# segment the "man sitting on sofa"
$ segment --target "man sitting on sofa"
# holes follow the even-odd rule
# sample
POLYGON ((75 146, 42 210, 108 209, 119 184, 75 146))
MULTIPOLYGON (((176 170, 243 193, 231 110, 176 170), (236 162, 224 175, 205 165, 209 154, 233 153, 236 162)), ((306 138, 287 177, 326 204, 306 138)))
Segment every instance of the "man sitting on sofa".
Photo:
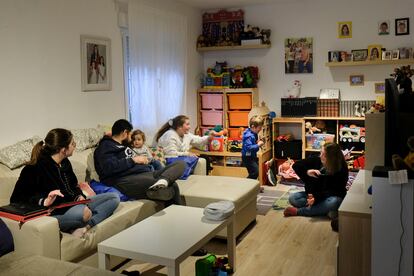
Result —
POLYGON ((94 160, 95 168, 100 178, 100 181, 107 185, 114 187, 130 198, 137 199, 143 199, 147 198, 166 201, 166 205, 173 204, 181 204, 179 188, 175 181, 183 174, 186 164, 181 161, 175 162, 158 171, 152 171, 151 166, 149 166, 147 157, 141 156, 133 156, 133 151, 128 145, 130 144, 132 127, 131 123, 124 119, 120 119, 115 122, 112 127, 112 137, 104 136, 98 145, 94 153, 94 160))

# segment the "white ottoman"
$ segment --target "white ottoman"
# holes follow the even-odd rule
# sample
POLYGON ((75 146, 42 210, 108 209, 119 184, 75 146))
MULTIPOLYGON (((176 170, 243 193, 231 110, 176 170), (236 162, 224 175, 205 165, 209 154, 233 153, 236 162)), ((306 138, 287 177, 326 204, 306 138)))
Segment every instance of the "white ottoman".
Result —
MULTIPOLYGON (((256 202, 260 187, 259 182, 255 180, 243 178, 219 176, 192 175, 186 180, 177 180, 184 205, 195 207, 204 207, 210 203, 223 200, 228 200, 234 202, 235 206, 235 233, 237 237, 251 222, 256 220, 256 202)), ((219 233, 220 237, 226 237, 226 230, 219 233)))

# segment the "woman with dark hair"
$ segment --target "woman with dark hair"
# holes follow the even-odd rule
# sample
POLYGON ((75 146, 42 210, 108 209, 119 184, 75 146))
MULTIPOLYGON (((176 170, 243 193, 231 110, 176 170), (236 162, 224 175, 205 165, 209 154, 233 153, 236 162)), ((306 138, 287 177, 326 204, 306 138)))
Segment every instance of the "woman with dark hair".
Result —
POLYGON ((189 132, 191 127, 190 124, 189 117, 183 115, 179 115, 165 123, 158 131, 155 139, 159 146, 163 148, 164 154, 168 157, 185 156, 189 156, 196 155, 189 151, 192 146, 200 146, 207 145, 208 141, 213 137, 215 133, 214 131, 210 132, 210 136, 202 136, 194 135, 189 132))
MULTIPOLYGON (((71 164, 68 158, 72 155, 76 145, 71 132, 65 129, 56 128, 49 131, 44 141, 41 141, 35 145, 32 151, 31 159, 23 169, 20 175, 10 199, 10 203, 21 203, 23 202, 42 206, 51 207, 62 203, 83 200, 87 198, 79 187, 77 178, 73 171, 71 164)), ((80 204, 66 208, 59 208, 52 212, 52 216, 58 220, 61 231, 71 233, 78 237, 83 237, 87 230, 91 228, 111 215, 118 205, 120 200, 117 194, 113 193, 106 193, 90 197, 90 202, 86 204, 80 204)))
POLYGON ((305 191, 291 194, 289 198, 289 203, 294 207, 287 207, 284 211, 284 216, 326 216, 330 212, 336 212, 346 194, 346 185, 348 178, 348 168, 343 154, 338 144, 334 143, 327 143, 322 146, 320 157, 311 157, 297 162, 292 166, 295 172, 305 184, 305 191))

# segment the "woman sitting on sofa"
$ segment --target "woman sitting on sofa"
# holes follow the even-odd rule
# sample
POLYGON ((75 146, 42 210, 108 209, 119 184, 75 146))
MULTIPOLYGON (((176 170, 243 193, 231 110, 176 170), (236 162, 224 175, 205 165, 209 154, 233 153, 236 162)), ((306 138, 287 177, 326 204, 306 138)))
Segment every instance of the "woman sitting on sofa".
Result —
MULTIPOLYGON (((27 203, 49 207, 63 203, 87 199, 80 188, 79 189, 77 178, 68 159, 72 154, 76 146, 72 133, 69 130, 57 128, 49 131, 44 141, 41 141, 35 145, 32 151, 31 159, 23 169, 20 175, 10 199, 10 203, 27 203)), ((118 195, 114 193, 106 193, 89 197, 90 202, 86 204, 79 204, 71 207, 55 209, 51 215, 58 220, 59 226, 61 231, 71 233, 78 237, 83 237, 86 231, 111 215, 117 207, 120 201, 118 195)))

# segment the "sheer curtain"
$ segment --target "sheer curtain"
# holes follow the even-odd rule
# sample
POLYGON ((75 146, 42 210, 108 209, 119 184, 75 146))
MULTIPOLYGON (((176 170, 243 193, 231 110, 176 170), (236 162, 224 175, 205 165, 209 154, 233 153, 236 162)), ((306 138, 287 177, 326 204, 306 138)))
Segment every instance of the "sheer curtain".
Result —
MULTIPOLYGON (((140 1, 129 1, 128 7, 129 39, 129 102, 130 118, 133 125, 145 132, 150 139, 154 136, 159 127, 173 117, 184 112, 185 94, 185 82, 187 35, 187 21, 184 16, 149 6, 140 1)), ((147 143, 152 142, 148 138, 147 143)))

